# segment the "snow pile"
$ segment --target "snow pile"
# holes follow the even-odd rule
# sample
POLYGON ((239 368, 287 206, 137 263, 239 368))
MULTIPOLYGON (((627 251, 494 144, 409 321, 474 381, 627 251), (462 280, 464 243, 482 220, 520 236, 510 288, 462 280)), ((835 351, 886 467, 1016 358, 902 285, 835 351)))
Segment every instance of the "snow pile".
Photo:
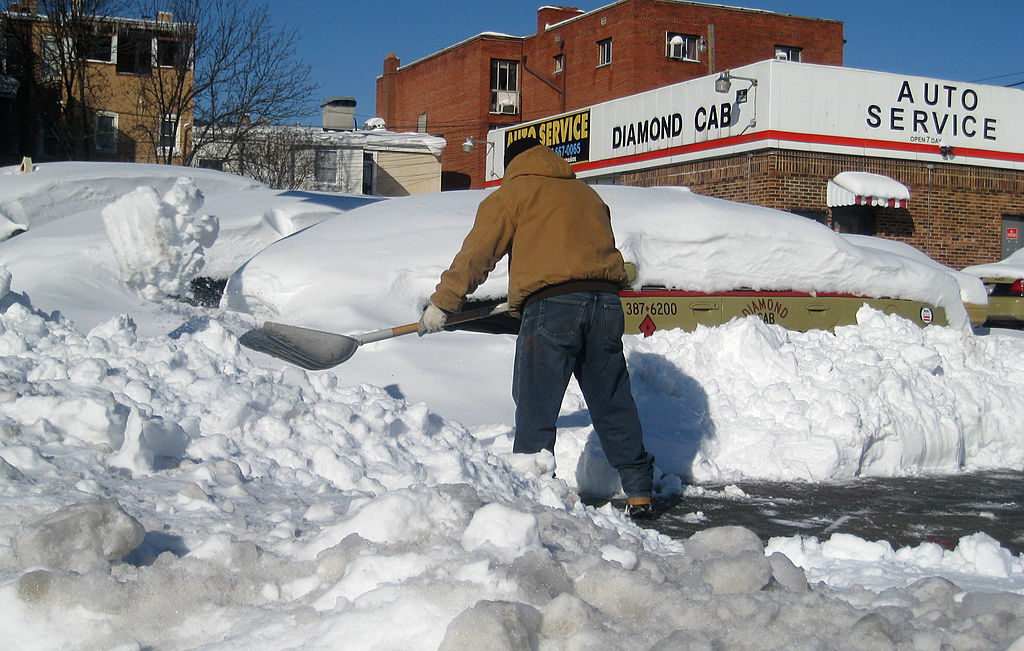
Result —
MULTIPOLYGON (((73 321, 80 331, 87 331, 118 313, 151 314, 155 305, 121 282, 121 267, 105 228, 101 211, 141 187, 151 188, 163 199, 183 176, 189 178, 204 198, 201 212, 217 216, 219 230, 215 241, 204 251, 203 276, 223 280, 266 245, 327 218, 340 216, 355 207, 381 200, 375 197, 307 192, 272 190, 252 180, 213 170, 142 164, 66 162, 38 164, 32 174, 16 174, 16 167, 0 168, 0 212, 27 226, 28 231, 3 243, 0 264, 6 265, 16 278, 15 290, 31 296, 33 304, 43 311, 58 311, 73 321)), ((172 318, 135 319, 141 332, 151 335, 172 330, 188 315, 173 315, 174 305, 164 305, 160 308, 172 318)), ((126 233, 127 245, 146 245, 140 234, 126 233)), ((152 254, 156 262, 175 252, 142 248, 152 254)), ((131 269, 136 274, 146 263, 144 254, 131 269)), ((126 215, 131 222, 138 217, 129 210, 126 215)))
MULTIPOLYGON (((207 644, 239 648, 291 646, 430 649, 605 646, 619 648, 851 646, 1006 646, 1024 632, 1024 559, 1011 556, 989 538, 965 537, 955 553, 929 548, 906 551, 847 537, 776 540, 767 550, 754 534, 739 527, 709 528, 680 543, 634 526, 611 506, 587 508, 553 471, 555 458, 510 455, 510 428, 473 432, 376 387, 340 384, 334 375, 254 365, 229 331, 211 319, 168 337, 141 338, 130 318, 116 317, 82 337, 65 321, 38 313, 23 301, 10 301, 0 320, 0 459, 0 539, 12 541, 0 550, 0 620, 12 649, 47 645, 192 647, 207 644), (879 562, 893 575, 876 575, 879 562), (993 585, 1012 592, 989 595, 993 585)), ((670 333, 634 344, 681 346, 680 360, 704 350, 707 377, 735 359, 739 348, 717 351, 698 334, 670 333)), ((772 371, 793 364, 794 353, 752 346, 746 359, 772 371)), ((742 348, 755 336, 783 339, 777 330, 741 332, 761 322, 753 319, 727 327, 742 348)), ((660 399, 675 395, 680 415, 691 405, 659 375, 660 399)), ((639 360, 641 401, 648 394, 650 360, 639 360)), ((576 432, 585 449, 596 441, 585 425, 576 432)), ((883 325, 866 318, 862 338, 883 325)), ((947 330, 949 348, 962 335, 947 330)), ((634 345, 630 359, 647 354, 634 345)))
POLYGON ((122 281, 148 300, 159 300, 167 296, 180 296, 189 293, 192 279, 197 277, 203 265, 204 250, 212 246, 218 235, 219 223, 215 216, 197 214, 203 203, 203 195, 189 178, 181 177, 162 198, 153 187, 141 187, 122 197, 102 210, 103 222, 119 265, 122 281))
MULTIPOLYGON (((767 325, 755 318, 736 320, 718 328, 699 328, 695 333, 659 332, 647 339, 627 338, 628 358, 648 447, 661 471, 702 481, 731 481, 745 478, 818 481, 869 476, 894 476, 982 469, 1024 467, 1024 452, 1019 443, 1023 432, 1016 395, 1024 382, 1024 339, 968 336, 948 328, 919 328, 900 318, 863 307, 858 314, 859 325, 837 328, 834 334, 820 331, 801 333, 767 325)), ((582 398, 574 387, 573 397, 581 404, 582 398)))

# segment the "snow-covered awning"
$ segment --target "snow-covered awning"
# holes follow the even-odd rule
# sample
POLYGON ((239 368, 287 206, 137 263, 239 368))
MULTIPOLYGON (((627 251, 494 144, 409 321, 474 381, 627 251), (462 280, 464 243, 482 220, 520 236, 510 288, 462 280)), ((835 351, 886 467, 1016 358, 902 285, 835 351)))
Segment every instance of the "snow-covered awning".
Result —
POLYGON ((840 173, 827 183, 827 203, 829 207, 859 205, 886 206, 906 209, 910 194, 909 189, 901 183, 883 175, 871 173, 850 171, 840 173))

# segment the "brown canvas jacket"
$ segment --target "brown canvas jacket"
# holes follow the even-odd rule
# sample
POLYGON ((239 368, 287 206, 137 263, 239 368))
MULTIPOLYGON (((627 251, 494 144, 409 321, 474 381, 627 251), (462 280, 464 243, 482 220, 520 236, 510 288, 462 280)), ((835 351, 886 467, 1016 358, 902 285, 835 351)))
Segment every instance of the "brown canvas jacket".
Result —
POLYGON ((510 310, 516 314, 527 297, 544 288, 570 281, 585 280, 609 281, 623 288, 627 283, 622 256, 615 246, 608 208, 592 188, 576 178, 569 164, 545 146, 537 146, 522 153, 510 163, 500 188, 485 198, 479 205, 474 224, 449 269, 444 272, 430 301, 447 312, 457 312, 467 296, 480 285, 502 257, 509 254, 509 281, 508 294, 510 310))

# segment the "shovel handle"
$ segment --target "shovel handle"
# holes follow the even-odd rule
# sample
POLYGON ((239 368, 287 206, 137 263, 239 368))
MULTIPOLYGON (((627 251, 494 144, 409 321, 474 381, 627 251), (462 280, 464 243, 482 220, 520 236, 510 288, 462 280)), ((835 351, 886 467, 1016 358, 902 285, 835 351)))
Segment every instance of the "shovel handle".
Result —
POLYGON ((417 332, 418 328, 418 323, 413 323, 404 325, 400 326, 397 326, 391 329, 393 338, 394 337, 400 336, 417 332))
MULTIPOLYGON (((361 344, 364 344, 418 332, 418 322, 416 322, 352 336, 361 344)), ((508 311, 508 303, 502 303, 496 306, 476 308, 454 314, 447 319, 446 325, 452 325, 483 318, 489 316, 503 313, 508 311)))

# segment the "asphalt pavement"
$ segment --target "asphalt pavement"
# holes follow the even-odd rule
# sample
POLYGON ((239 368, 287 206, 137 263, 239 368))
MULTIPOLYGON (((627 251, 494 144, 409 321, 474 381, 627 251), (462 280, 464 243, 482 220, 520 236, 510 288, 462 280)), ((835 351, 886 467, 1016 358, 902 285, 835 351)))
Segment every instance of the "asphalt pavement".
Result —
POLYGON ((904 478, 860 478, 839 483, 743 482, 727 485, 700 485, 699 490, 655 502, 656 519, 644 524, 676 539, 685 539, 699 530, 714 526, 739 525, 749 528, 766 541, 771 537, 801 535, 826 540, 833 532, 849 533, 870 541, 887 540, 895 548, 933 542, 948 548, 955 547, 961 537, 978 532, 987 533, 1016 555, 1024 552, 1024 472, 1000 471, 954 475, 904 478))

